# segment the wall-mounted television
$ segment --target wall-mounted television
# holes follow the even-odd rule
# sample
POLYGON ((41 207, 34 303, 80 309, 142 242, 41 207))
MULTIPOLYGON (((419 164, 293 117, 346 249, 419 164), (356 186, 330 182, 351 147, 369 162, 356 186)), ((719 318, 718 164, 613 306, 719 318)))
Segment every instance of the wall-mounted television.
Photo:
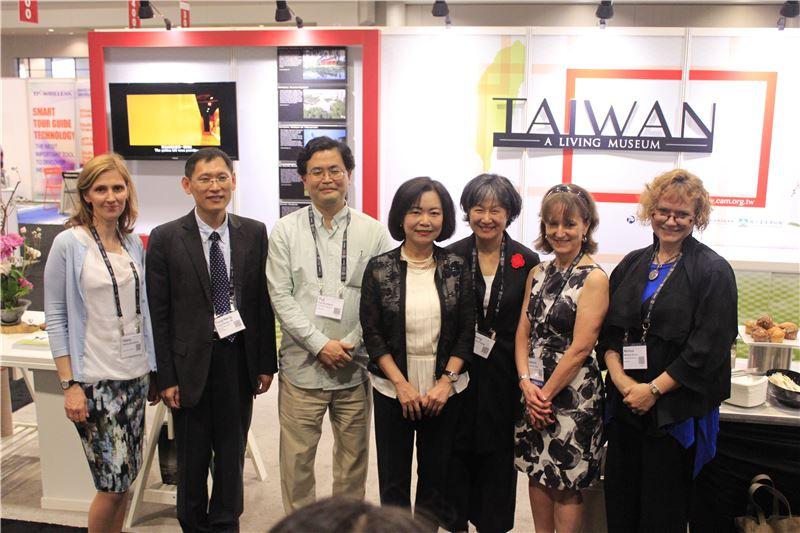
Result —
POLYGON ((198 83, 109 83, 113 150, 128 159, 186 159, 201 147, 218 147, 234 159, 238 159, 238 145, 236 95, 236 82, 206 82, 198 83))

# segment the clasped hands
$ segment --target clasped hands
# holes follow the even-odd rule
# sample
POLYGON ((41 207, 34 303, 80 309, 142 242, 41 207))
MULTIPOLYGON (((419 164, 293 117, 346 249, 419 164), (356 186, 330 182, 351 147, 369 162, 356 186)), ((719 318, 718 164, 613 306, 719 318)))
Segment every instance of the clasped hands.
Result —
POLYGON ((448 381, 440 378, 424 397, 410 383, 405 380, 396 385, 396 389, 397 399, 401 405, 404 418, 412 420, 421 420, 423 415, 432 416, 438 416, 449 399, 452 384, 448 381))
POLYGON ((645 414, 654 406, 658 398, 651 392, 648 384, 638 382, 624 373, 619 380, 618 384, 615 380, 615 385, 623 396, 623 401, 630 409, 633 413, 641 416, 645 414))
POLYGON ((523 379, 520 383, 521 388, 524 396, 526 412, 534 428, 540 430, 556 422, 552 414, 552 403, 539 386, 527 379, 523 379))
POLYGON ((317 354, 318 361, 326 368, 330 370, 335 370, 343 368, 352 361, 352 357, 349 352, 354 349, 354 345, 340 340, 330 339, 317 354))

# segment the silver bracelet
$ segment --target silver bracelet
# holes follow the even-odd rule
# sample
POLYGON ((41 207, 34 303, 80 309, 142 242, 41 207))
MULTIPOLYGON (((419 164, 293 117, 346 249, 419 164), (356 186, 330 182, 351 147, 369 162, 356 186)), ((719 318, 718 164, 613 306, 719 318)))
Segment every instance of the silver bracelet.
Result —
POLYGON ((530 378, 529 374, 523 374, 518 376, 518 382, 520 382, 526 379, 530 379, 530 378))

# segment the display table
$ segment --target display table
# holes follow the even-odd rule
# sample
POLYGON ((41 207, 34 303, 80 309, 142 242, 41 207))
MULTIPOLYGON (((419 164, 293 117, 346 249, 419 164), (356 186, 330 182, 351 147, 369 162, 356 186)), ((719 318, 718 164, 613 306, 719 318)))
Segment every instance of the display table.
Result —
MULTIPOLYGON (((35 348, 15 348, 13 344, 31 334, 1 334, 0 339, 0 366, 20 368, 31 373, 38 434, 42 489, 41 507, 45 509, 88 511, 91 501, 96 493, 80 439, 74 425, 66 418, 64 410, 64 397, 54 362, 49 351, 35 348)), ((44 322, 44 312, 29 312, 23 316, 23 321, 34 323, 44 322)))
POLYGON ((692 532, 734 532, 733 519, 746 513, 747 493, 751 480, 755 475, 763 473, 770 475, 778 489, 787 497, 795 514, 800 510, 800 410, 785 406, 768 397, 766 403, 752 408, 745 408, 723 403, 720 408, 720 430, 715 458, 704 467, 697 479, 692 505, 691 526, 692 532))

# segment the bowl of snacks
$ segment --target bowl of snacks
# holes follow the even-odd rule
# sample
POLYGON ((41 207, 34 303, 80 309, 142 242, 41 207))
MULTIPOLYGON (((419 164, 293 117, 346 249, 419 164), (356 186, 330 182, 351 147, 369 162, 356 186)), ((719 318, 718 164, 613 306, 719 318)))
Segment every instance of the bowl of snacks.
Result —
POLYGON ((783 369, 773 369, 766 372, 768 380, 768 393, 783 405, 794 408, 800 408, 800 373, 791 370, 783 369))

